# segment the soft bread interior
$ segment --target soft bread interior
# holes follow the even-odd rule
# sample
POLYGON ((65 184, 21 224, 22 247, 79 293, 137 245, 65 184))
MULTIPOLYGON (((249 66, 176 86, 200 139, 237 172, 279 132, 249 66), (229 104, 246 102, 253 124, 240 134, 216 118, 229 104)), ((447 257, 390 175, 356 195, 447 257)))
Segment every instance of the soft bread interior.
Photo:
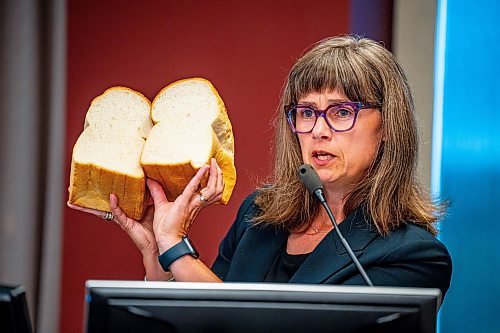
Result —
POLYGON ((198 168, 207 163, 210 159, 212 155, 213 143, 213 131, 205 126, 199 126, 190 130, 184 126, 175 123, 161 122, 154 126, 149 135, 142 157, 142 164, 152 164, 163 161, 164 163, 173 164, 190 163, 194 168, 198 168))
POLYGON ((115 87, 109 89, 93 100, 87 113, 84 129, 74 146, 72 160, 69 192, 69 201, 80 206, 106 211, 110 211, 109 202, 109 194, 114 193, 118 196, 120 206, 127 216, 136 219, 140 219, 144 213, 146 192, 145 187, 145 175, 140 164, 140 160, 147 135, 152 127, 152 122, 150 118, 150 102, 143 95, 125 87, 115 87))
POLYGON ((231 125, 223 102, 215 89, 210 82, 204 79, 197 78, 177 81, 163 89, 153 101, 151 114, 155 125, 149 136, 143 151, 141 162, 147 175, 162 184, 169 200, 175 199, 182 191, 199 168, 204 164, 209 164, 211 158, 215 157, 223 172, 225 185, 222 203, 227 203, 234 187, 236 178, 236 173, 234 165, 234 142, 231 125))
POLYGON ((125 136, 120 132, 113 130, 106 132, 101 132, 93 128, 89 127, 82 132, 74 147, 73 156, 74 161, 83 164, 91 164, 97 167, 123 173, 135 177, 144 177, 144 173, 140 163, 140 159, 145 142, 143 138, 139 136, 125 136))
POLYGON ((100 132, 107 132, 111 130, 121 131, 123 135, 127 132, 135 132, 129 135, 139 135, 145 139, 153 125, 150 119, 150 103, 144 95, 125 87, 114 87, 107 90, 101 95, 93 100, 85 118, 85 129, 89 126, 96 128, 100 132))

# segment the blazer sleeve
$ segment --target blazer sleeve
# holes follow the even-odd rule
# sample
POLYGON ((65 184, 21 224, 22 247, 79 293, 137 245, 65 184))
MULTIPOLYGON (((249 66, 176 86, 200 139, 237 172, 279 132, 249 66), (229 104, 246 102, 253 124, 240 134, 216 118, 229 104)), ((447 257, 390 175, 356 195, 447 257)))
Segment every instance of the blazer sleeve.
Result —
POLYGON ((257 208, 254 202, 257 192, 254 192, 244 200, 238 211, 235 221, 222 241, 219 246, 218 254, 214 263, 212 266, 212 271, 223 281, 225 281, 228 272, 231 265, 231 261, 234 253, 241 239, 246 231, 251 225, 252 218, 256 212, 257 208))
MULTIPOLYGON (((447 249, 442 243, 426 231, 422 230, 418 227, 414 226, 412 232, 414 235, 410 241, 399 242, 395 242, 395 246, 383 256, 375 263, 364 268, 375 286, 391 286, 414 287, 437 288, 441 290, 443 299, 450 285, 452 269, 452 261, 447 249)), ((357 274, 342 283, 349 285, 364 285, 365 283, 360 274, 357 274)))

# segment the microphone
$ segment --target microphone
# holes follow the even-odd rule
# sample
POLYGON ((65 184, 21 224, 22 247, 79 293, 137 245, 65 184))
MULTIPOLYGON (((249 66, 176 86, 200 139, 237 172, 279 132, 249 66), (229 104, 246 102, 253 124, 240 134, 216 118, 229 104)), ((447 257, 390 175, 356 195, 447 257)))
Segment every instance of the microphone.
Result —
POLYGON ((307 164, 303 164, 298 168, 299 173, 299 177, 301 181, 305 186, 309 192, 317 198, 325 209, 343 245, 368 286, 373 286, 373 284, 366 273, 364 269, 357 259, 348 243, 343 236, 333 215, 328 205, 324 196, 324 189, 322 184, 317 173, 311 165, 307 164))

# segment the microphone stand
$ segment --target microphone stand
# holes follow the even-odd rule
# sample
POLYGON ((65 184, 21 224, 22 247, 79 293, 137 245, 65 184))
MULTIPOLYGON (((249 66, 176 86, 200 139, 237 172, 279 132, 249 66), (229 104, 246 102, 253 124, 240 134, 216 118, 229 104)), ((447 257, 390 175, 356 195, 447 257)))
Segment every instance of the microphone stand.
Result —
POLYGON ((346 250, 365 281, 367 285, 373 287, 373 284, 362 266, 353 252, 351 248, 348 243, 343 236, 333 215, 330 208, 327 203, 322 189, 318 188, 313 192, 320 202, 325 209, 332 223, 337 234, 346 250))

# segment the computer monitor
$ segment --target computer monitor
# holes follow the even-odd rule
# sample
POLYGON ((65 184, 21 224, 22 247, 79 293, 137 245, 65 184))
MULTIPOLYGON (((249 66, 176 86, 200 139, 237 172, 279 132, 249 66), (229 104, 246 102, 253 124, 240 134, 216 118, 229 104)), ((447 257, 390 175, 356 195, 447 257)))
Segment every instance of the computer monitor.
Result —
POLYGON ((0 332, 5 333, 32 333, 32 327, 26 300, 25 290, 23 286, 0 286, 0 332))
POLYGON ((436 316, 442 295, 438 289, 349 286, 247 283, 198 283, 119 281, 99 281, 95 280, 86 282, 85 333, 117 332, 185 333, 200 332, 220 333, 229 332, 245 333, 266 332, 281 333, 302 332, 406 332, 436 332, 436 316))

